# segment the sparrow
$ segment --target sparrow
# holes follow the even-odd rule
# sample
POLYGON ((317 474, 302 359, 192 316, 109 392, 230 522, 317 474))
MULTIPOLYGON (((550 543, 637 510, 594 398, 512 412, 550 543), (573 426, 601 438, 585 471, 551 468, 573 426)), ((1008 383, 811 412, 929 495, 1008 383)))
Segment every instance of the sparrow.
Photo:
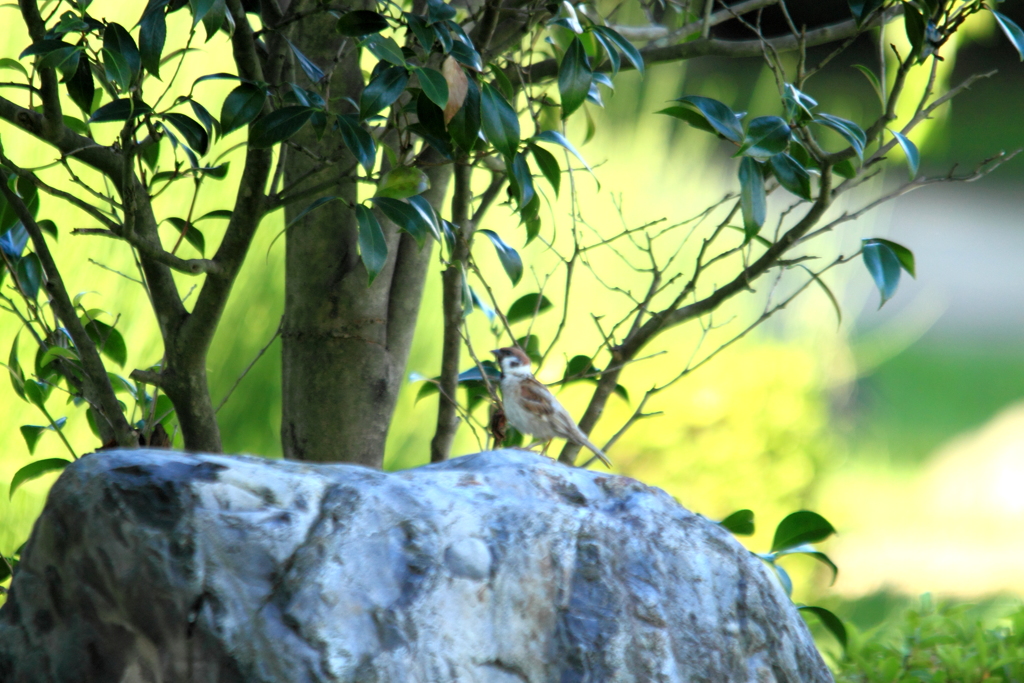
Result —
POLYGON ((530 434, 545 442, 544 453, 554 437, 562 438, 571 443, 588 448, 607 466, 611 467, 611 462, 603 452, 591 443, 566 410, 558 401, 547 387, 536 379, 531 372, 529 357, 518 347, 506 347, 492 351, 501 370, 500 386, 502 390, 505 416, 508 423, 524 434, 530 434))

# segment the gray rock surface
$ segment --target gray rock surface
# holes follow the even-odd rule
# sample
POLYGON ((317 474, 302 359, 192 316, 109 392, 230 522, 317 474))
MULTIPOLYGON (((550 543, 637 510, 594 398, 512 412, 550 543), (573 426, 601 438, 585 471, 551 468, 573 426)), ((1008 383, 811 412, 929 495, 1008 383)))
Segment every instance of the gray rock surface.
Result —
POLYGON ((681 508, 668 494, 628 478, 566 467, 536 454, 516 450, 482 453, 427 467, 389 474, 348 465, 314 465, 260 459, 139 450, 106 452, 80 459, 59 478, 26 548, 8 602, 0 611, 0 682, 36 682, 430 682, 559 683, 620 681, 801 682, 832 681, 801 618, 760 562, 719 526, 681 508))

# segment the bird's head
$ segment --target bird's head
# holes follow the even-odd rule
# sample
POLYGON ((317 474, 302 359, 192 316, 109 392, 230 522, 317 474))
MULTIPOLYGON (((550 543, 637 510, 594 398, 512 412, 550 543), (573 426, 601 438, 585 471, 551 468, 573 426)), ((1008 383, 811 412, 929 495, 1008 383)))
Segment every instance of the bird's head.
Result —
POLYGON ((519 347, 505 347, 492 351, 501 370, 503 375, 530 375, 530 359, 519 347))

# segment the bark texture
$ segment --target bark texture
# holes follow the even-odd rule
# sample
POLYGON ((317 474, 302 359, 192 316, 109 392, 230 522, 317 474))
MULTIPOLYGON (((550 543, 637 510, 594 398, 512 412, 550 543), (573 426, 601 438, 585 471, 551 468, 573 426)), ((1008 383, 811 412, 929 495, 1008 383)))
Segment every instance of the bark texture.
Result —
MULTIPOLYGON (((306 186, 318 179, 330 184, 320 192, 290 206, 285 213, 289 220, 320 196, 334 195, 342 199, 311 213, 288 229, 286 237, 286 289, 282 372, 283 392, 282 441, 285 457, 316 461, 345 461, 381 468, 388 430, 409 353, 431 251, 430 242, 422 248, 378 213, 388 245, 388 261, 371 286, 358 252, 358 228, 352 207, 357 202, 356 165, 338 135, 328 136, 319 144, 309 130, 295 142, 315 151, 315 156, 289 148, 284 169, 284 187, 301 180, 306 186), (340 159, 338 163, 322 168, 321 158, 340 159)), ((338 52, 338 36, 331 21, 297 23, 292 39, 314 61, 330 65, 338 52)), ((354 52, 339 63, 332 79, 332 93, 343 93, 357 100, 363 83, 354 52)), ((444 196, 452 169, 429 151, 424 161, 432 187, 423 195, 437 210, 444 196)))
POLYGON ((569 468, 527 451, 491 451, 392 475, 358 467, 136 450, 85 457, 67 469, 54 487, 18 568, 9 600, 0 612, 0 680, 18 683, 104 681, 181 683, 390 681, 536 682, 599 681, 823 682, 832 680, 794 606, 760 563, 721 527, 680 507, 669 495, 631 479, 569 468))

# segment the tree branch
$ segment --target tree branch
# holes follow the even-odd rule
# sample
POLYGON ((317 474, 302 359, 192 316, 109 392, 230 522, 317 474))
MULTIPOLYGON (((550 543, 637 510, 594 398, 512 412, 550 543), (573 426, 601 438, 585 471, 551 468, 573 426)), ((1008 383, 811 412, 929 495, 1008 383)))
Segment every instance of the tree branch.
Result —
MULTIPOLYGON (((39 69, 41 84, 41 97, 43 101, 43 116, 44 128, 48 133, 53 134, 64 128, 57 78, 54 67, 39 69)), ((46 38, 46 28, 35 0, 20 0, 20 5, 24 22, 34 43, 41 41, 46 38)))
POLYGON ((469 255, 469 233, 471 226, 469 219, 469 208, 471 197, 471 179, 472 167, 464 160, 456 165, 454 173, 455 179, 454 193, 452 201, 452 222, 458 229, 448 268, 442 273, 443 317, 444 324, 441 371, 438 385, 440 395, 435 433, 431 443, 431 462, 442 462, 449 457, 451 447, 458 425, 457 402, 456 393, 458 381, 461 341, 460 327, 463 317, 462 301, 466 263, 469 255))
MULTIPOLYGON (((710 295, 686 306, 679 307, 683 297, 677 297, 670 307, 657 313, 652 314, 644 324, 629 333, 622 343, 611 349, 613 362, 601 377, 585 413, 579 423, 580 428, 587 434, 591 431, 603 412, 605 405, 617 386, 624 362, 633 358, 657 335, 670 328, 713 311, 734 295, 749 288, 752 282, 778 264, 779 259, 803 236, 814 227, 831 204, 832 194, 832 178, 831 167, 826 164, 822 167, 818 198, 799 222, 766 250, 764 254, 741 271, 732 281, 717 289, 710 295)), ((573 466, 580 447, 568 442, 559 455, 559 461, 573 466)))
POLYGON ((0 170, 0 189, 7 201, 14 209, 29 235, 46 277, 45 286, 49 294, 53 309, 68 331, 78 351, 84 373, 83 382, 83 392, 86 399, 104 421, 96 420, 104 439, 112 439, 121 447, 136 447, 138 442, 122 412, 97 349, 78 317, 41 230, 23 200, 8 187, 8 173, 0 170))
MULTIPOLYGON (((771 39, 727 40, 712 38, 704 38, 663 47, 648 47, 640 51, 646 65, 680 61, 703 56, 717 56, 734 58, 762 56, 765 42, 778 52, 790 52, 800 48, 801 40, 791 35, 771 39)), ((811 47, 836 41, 852 36, 866 29, 868 25, 858 28, 854 20, 850 19, 809 31, 804 37, 805 47, 811 47)), ((558 62, 554 58, 535 63, 524 71, 526 81, 531 83, 555 77, 558 72, 558 62)), ((611 71, 611 65, 606 62, 595 70, 602 71, 611 71)), ((635 68, 626 60, 621 65, 621 70, 635 68)), ((509 73, 510 78, 519 78, 518 74, 509 73)), ((886 14, 886 21, 894 15, 886 14)))
POLYGON ((707 39, 708 35, 703 33, 705 25, 708 29, 730 20, 736 15, 740 15, 772 5, 778 4, 779 0, 747 0, 714 13, 709 13, 715 0, 709 0, 706 6, 709 12, 707 19, 698 20, 673 29, 657 24, 645 26, 608 25, 624 37, 632 41, 652 41, 689 36, 698 32, 702 32, 702 36, 707 39))
MULTIPOLYGON (((199 293, 192 313, 183 324, 179 344, 183 360, 195 362, 205 358, 234 281, 265 211, 266 198, 264 194, 272 163, 272 152, 268 149, 257 149, 250 146, 246 151, 245 165, 235 200, 234 209, 223 239, 213 259, 219 265, 219 272, 211 272, 199 293)), ((236 28, 231 40, 239 77, 256 81, 262 80, 263 72, 256 53, 253 32, 239 0, 228 0, 228 8, 235 20, 236 28)))

